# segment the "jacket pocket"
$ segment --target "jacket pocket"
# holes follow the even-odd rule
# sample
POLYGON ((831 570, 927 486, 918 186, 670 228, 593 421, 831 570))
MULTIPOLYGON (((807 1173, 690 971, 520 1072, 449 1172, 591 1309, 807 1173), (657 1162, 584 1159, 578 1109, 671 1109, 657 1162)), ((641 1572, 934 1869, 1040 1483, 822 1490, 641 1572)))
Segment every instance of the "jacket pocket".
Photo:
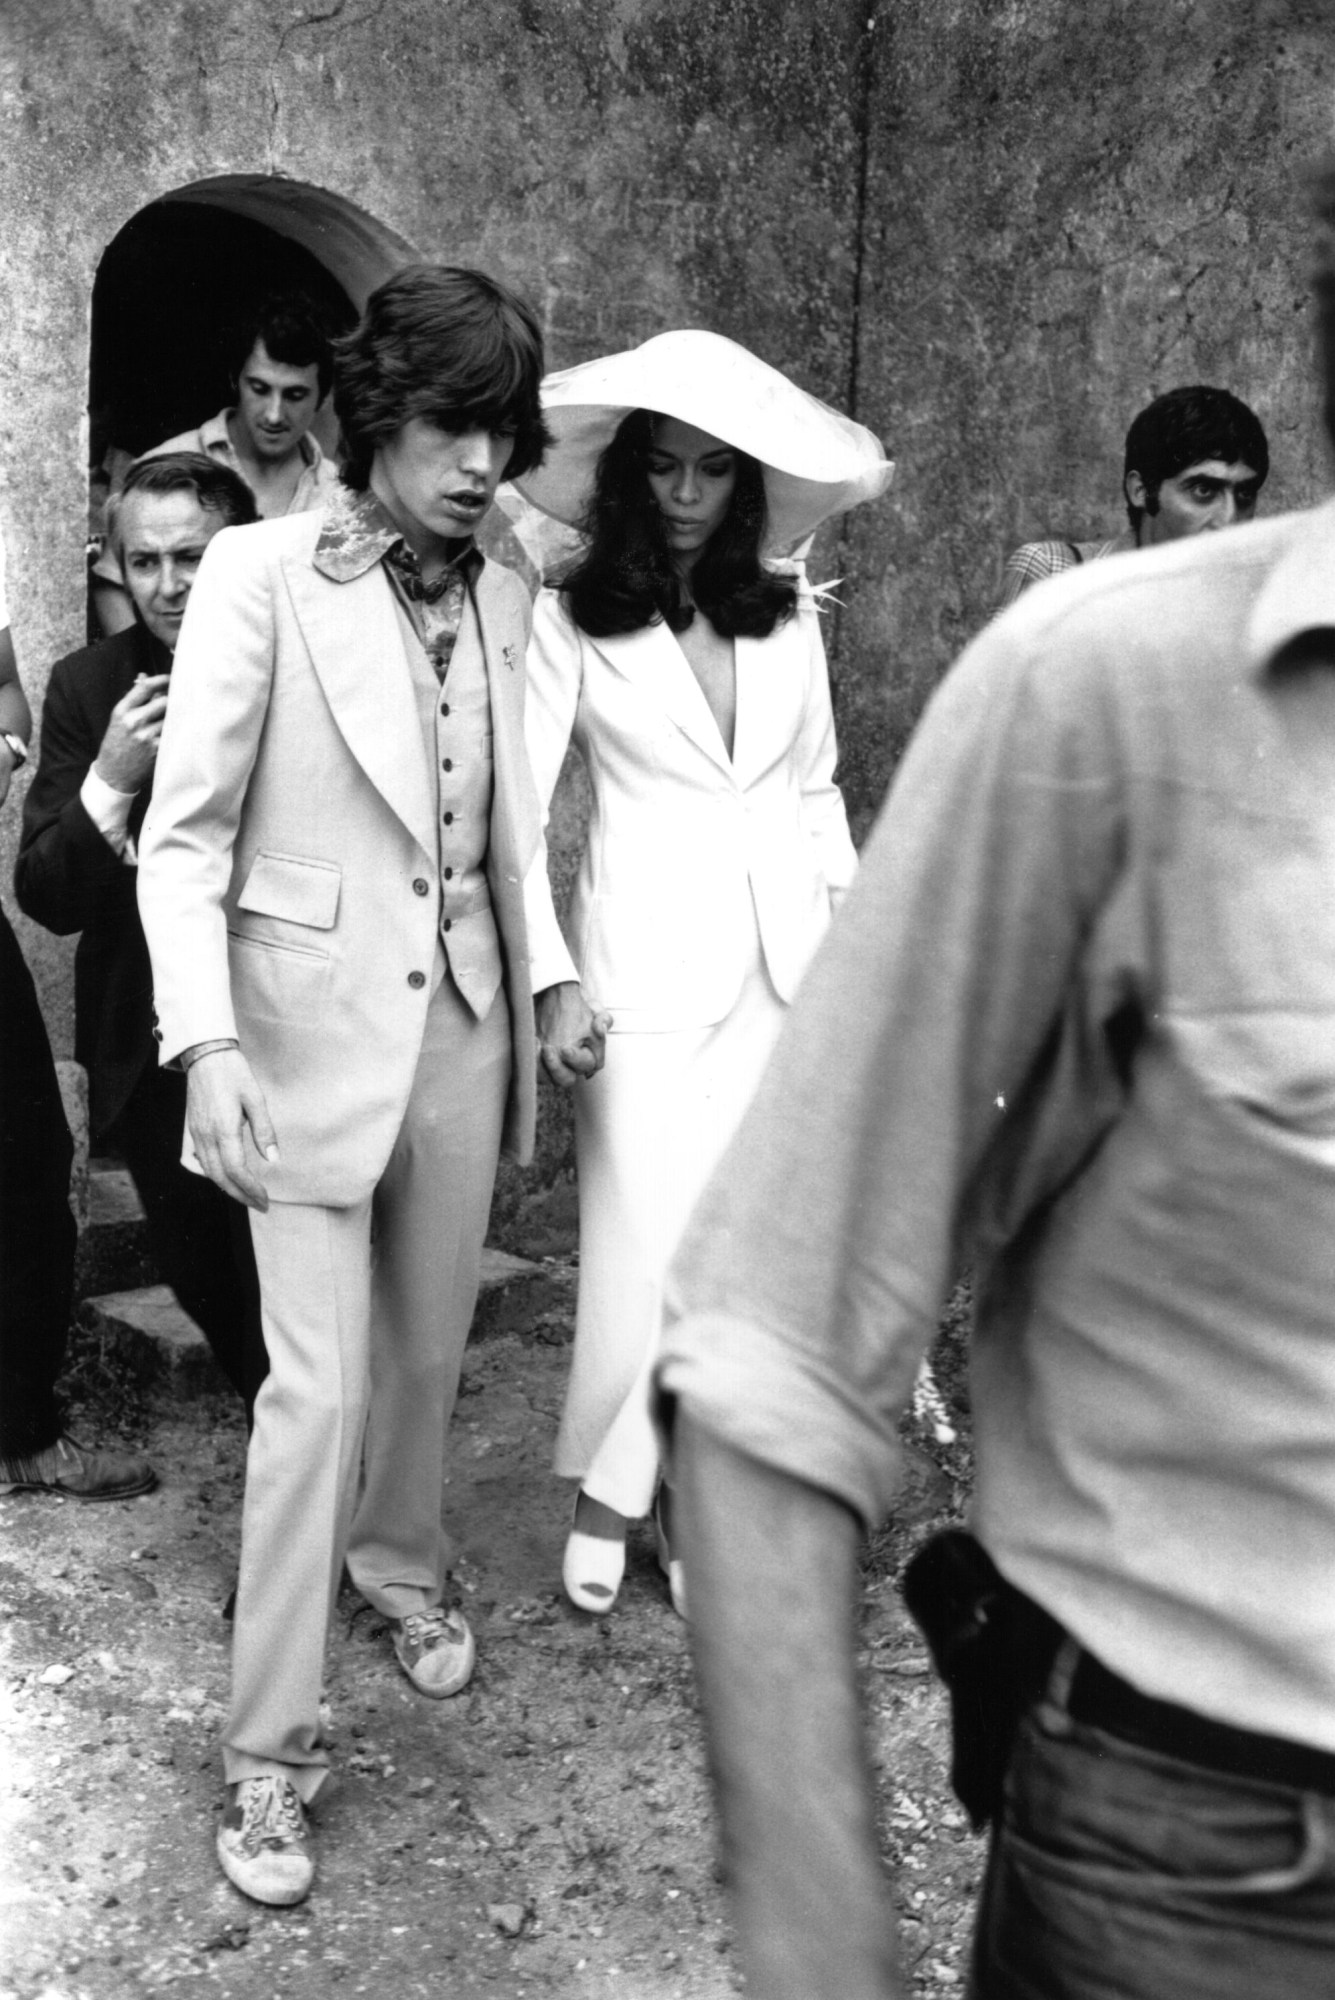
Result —
POLYGON ((236 905, 239 909, 320 930, 331 930, 335 924, 340 896, 342 871, 337 864, 262 851, 257 852, 236 905))

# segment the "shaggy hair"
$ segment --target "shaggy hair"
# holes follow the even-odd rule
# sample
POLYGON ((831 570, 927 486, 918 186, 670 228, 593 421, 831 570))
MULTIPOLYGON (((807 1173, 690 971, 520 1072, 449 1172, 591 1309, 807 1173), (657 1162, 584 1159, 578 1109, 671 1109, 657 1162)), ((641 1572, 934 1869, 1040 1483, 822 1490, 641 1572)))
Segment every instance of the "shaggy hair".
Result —
POLYGON ((366 490, 376 450, 413 418, 425 418, 451 433, 479 429, 513 435, 514 445, 505 476, 515 478, 539 465, 550 438, 542 417, 539 390, 544 368, 542 334, 531 308, 514 293, 482 272, 456 267, 417 265, 398 272, 370 296, 358 327, 335 343, 335 408, 341 425, 345 455, 341 478, 354 491, 366 490))
POLYGON ((1178 387, 1159 396, 1135 417, 1126 436, 1123 480, 1132 471, 1138 472, 1146 487, 1146 507, 1139 508, 1127 500, 1128 516, 1137 535, 1143 513, 1158 514, 1158 491, 1163 481, 1202 461, 1212 459, 1226 463, 1243 462, 1256 472, 1258 487, 1264 483, 1269 469, 1269 451, 1264 429, 1250 408, 1227 390, 1200 385, 1178 387))
POLYGON ((735 449, 736 480, 728 511, 691 570, 689 596, 673 561, 646 475, 657 413, 638 409, 623 420, 598 462, 594 495, 584 526, 591 546, 560 585, 575 624, 595 638, 634 631, 662 619, 674 633, 687 629, 698 606, 723 637, 765 637, 794 614, 798 594, 793 579, 767 570, 760 559, 767 519, 763 472, 759 461, 735 449))
POLYGON ((191 490, 202 509, 219 513, 228 526, 248 525, 259 519, 254 496, 249 486, 234 470, 204 454, 184 450, 138 459, 127 472, 116 501, 117 510, 133 492, 162 495, 191 490))

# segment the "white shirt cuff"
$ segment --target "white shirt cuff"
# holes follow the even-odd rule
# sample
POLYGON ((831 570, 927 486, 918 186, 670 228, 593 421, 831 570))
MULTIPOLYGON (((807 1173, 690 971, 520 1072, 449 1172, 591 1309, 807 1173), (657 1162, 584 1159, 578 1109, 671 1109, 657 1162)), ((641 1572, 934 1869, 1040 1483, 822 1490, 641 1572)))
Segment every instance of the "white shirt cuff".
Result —
POLYGON ((128 835, 129 818, 136 794, 118 791, 102 780, 94 767, 90 767, 80 788, 80 799, 95 827, 117 854, 130 866, 137 862, 134 846, 128 835))

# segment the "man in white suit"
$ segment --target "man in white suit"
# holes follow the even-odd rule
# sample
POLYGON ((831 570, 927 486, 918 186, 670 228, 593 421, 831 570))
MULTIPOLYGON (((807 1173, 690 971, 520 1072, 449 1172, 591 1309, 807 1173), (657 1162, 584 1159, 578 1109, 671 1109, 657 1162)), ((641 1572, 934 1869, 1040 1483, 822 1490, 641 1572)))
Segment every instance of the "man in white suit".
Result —
MULTIPOLYGON (((541 335, 528 308, 480 273, 419 265, 378 290, 338 355, 335 400, 347 451, 343 489, 329 508, 218 535, 201 567, 181 637, 141 856, 140 901, 153 960, 161 1056, 188 1069, 188 1135, 200 1168, 250 1207, 272 1371, 257 1404, 247 1472, 225 1773, 232 1795, 217 1838, 223 1870, 246 1893, 269 1904, 300 1901, 313 1876, 304 1812, 327 1774, 318 1702, 326 1626, 344 1558, 363 1596, 389 1619, 399 1663, 422 1694, 446 1697, 469 1680, 475 1648, 465 1620, 442 1605, 449 1553, 440 1522, 444 1440, 471 1315, 498 1151, 532 1152, 536 1049, 524 896, 544 898, 539 808, 523 746, 528 598, 515 577, 481 558, 472 535, 502 476, 537 464, 547 438, 540 413, 541 335)), ((563 1083, 599 1068, 603 1029, 566 984, 544 996, 545 1067, 563 1083)))

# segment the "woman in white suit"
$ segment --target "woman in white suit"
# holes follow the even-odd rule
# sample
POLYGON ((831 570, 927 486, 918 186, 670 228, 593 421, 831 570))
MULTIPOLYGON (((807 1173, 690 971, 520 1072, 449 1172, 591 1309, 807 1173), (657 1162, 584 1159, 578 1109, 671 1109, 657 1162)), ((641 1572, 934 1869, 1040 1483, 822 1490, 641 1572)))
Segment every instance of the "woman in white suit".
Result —
MULTIPOLYGON (((800 563, 776 559, 831 513, 883 490, 891 473, 872 434, 825 408, 735 344, 708 333, 682 331, 548 380, 543 407, 557 445, 522 490, 560 519, 583 519, 589 547, 559 587, 538 594, 529 658, 528 745, 540 797, 548 802, 572 740, 589 773, 593 809, 570 916, 571 947, 583 993, 613 1017, 604 1070, 576 1095, 581 1261, 574 1362, 556 1453, 556 1472, 581 1481, 562 1573, 571 1600, 592 1613, 610 1610, 623 1577, 627 1522, 649 1512, 660 1472, 648 1396, 666 1266, 695 1199, 745 1110, 807 962, 857 865, 835 776, 835 736, 818 608, 800 563)), ((565 944, 538 912, 531 944, 535 987, 570 978, 565 944)), ((680 1610, 683 1587, 660 1497, 658 1552, 680 1610)), ((570 1025, 539 1019, 544 1043, 578 1039, 570 1025)))

